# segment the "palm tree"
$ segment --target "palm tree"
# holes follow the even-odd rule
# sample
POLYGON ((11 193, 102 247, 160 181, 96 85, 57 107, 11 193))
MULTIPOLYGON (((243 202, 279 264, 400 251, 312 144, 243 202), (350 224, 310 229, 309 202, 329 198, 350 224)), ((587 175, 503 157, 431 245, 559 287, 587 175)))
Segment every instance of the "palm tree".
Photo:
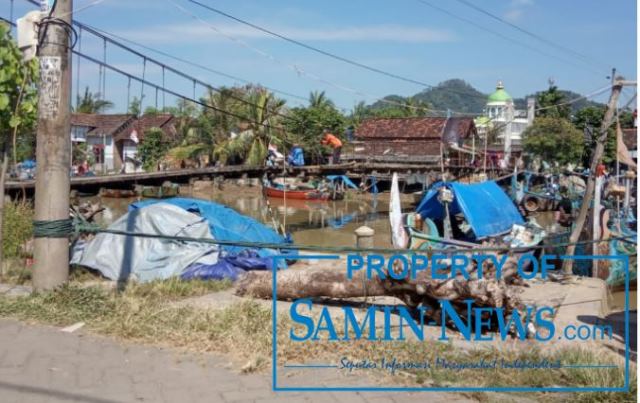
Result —
POLYGON ((75 112, 80 113, 84 113, 97 114, 102 113, 106 110, 111 108, 115 105, 112 102, 101 98, 99 93, 94 94, 90 92, 88 87, 86 87, 84 94, 82 98, 78 95, 77 100, 77 104, 75 112))
POLYGON ((279 119, 281 112, 285 105, 286 101, 276 97, 270 92, 262 88, 252 88, 247 95, 246 113, 244 114, 247 118, 247 122, 252 133, 252 140, 244 160, 246 165, 261 165, 265 160, 267 153, 267 147, 270 142, 281 145, 284 140, 284 136, 282 132, 278 133, 278 129, 274 130, 279 124, 279 119))
POLYGON ((316 108, 321 109, 325 108, 334 107, 334 103, 326 96, 325 91, 317 92, 319 91, 311 91, 309 99, 309 108, 316 108))
POLYGON ((370 116, 370 114, 365 102, 360 100, 354 107, 351 113, 350 119, 352 124, 356 126, 360 125, 363 120, 370 116))

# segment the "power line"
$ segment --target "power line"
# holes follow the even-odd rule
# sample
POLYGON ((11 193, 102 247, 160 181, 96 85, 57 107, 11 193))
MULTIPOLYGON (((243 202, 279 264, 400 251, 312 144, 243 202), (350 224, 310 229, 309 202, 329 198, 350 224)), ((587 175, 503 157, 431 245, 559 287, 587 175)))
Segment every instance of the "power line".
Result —
MULTIPOLYGON (((162 63, 154 60, 112 39, 102 36, 107 35, 135 45, 148 50, 210 72, 247 83, 251 83, 250 81, 230 75, 170 54, 166 52, 156 49, 150 47, 103 30, 75 21, 76 25, 103 39, 108 41, 140 57, 144 60, 148 60, 162 67, 162 63)), ((450 113, 458 115, 475 115, 478 113, 469 113, 445 110, 440 110, 419 106, 408 105, 406 103, 389 100, 379 96, 352 89, 346 86, 334 83, 304 71, 301 67, 287 65, 298 73, 336 88, 367 98, 371 98, 375 101, 381 102, 387 104, 425 112, 431 112, 443 114, 450 113)), ((264 52, 221 32, 203 20, 189 12, 174 2, 169 0, 173 5, 181 11, 207 25, 222 35, 242 44, 263 55, 281 64, 286 64, 281 62, 274 57, 264 52)), ((271 91, 302 100, 308 101, 308 98, 286 92, 258 84, 258 85, 271 91)), ((185 77, 206 87, 212 87, 211 85, 190 77, 185 77)), ((34 0, 25 0, 31 3, 38 5, 34 0)), ((184 75, 181 71, 175 73, 184 77, 184 75)))
POLYGON ((570 53, 586 62, 592 60, 601 66, 606 66, 601 62, 593 59, 574 50, 558 44, 555 41, 549 40, 543 37, 525 29, 498 16, 466 0, 457 0, 458 2, 479 12, 490 17, 491 18, 509 26, 537 40, 553 47, 563 52, 570 53))
MULTIPOLYGON (((245 20, 208 5, 195 0, 187 0, 190 2, 208 10, 240 23, 288 42, 323 55, 348 64, 382 75, 409 83, 418 85, 429 88, 436 88, 436 86, 411 78, 406 77, 395 73, 384 70, 359 62, 347 58, 291 38, 245 20)), ((450 90, 448 92, 458 92, 450 90)), ((468 96, 470 94, 462 94, 468 96)))
MULTIPOLYGON (((410 109, 435 112, 440 113, 451 113, 461 115, 475 115, 478 113, 469 113, 456 111, 438 110, 429 108, 412 106, 407 104, 386 99, 377 95, 371 94, 351 88, 347 86, 330 81, 307 71, 297 65, 292 65, 277 58, 263 50, 255 47, 239 39, 220 30, 213 25, 178 4, 173 0, 166 0, 177 9, 186 15, 206 26, 218 34, 276 63, 284 66, 294 71, 297 75, 301 75, 330 86, 365 98, 371 98, 383 103, 405 107, 410 109)), ((458 91, 446 90, 447 92, 458 93, 469 97, 469 93, 463 93, 458 91)), ((484 97, 484 95, 475 95, 474 93, 473 97, 484 97)))
POLYGON ((415 0, 422 4, 463 22, 486 32, 488 32, 507 41, 526 48, 542 55, 571 65, 575 67, 586 68, 591 72, 600 76, 602 75, 600 71, 585 66, 579 65, 571 61, 546 52, 545 52, 526 43, 513 38, 481 25, 472 20, 466 18, 445 9, 425 0, 415 0))

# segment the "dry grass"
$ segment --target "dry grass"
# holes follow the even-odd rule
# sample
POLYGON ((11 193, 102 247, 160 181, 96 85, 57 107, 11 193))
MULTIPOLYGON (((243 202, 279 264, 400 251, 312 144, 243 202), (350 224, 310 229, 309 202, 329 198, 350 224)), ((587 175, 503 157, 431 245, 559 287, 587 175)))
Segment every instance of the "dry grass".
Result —
MULTIPOLYGON (((270 363, 272 345, 271 310, 254 301, 246 301, 221 310, 204 310, 186 306, 177 306, 173 301, 220 290, 229 287, 228 283, 204 282, 184 282, 173 280, 129 286, 122 294, 96 287, 67 286, 56 292, 16 298, 0 297, 0 316, 64 326, 83 321, 90 331, 132 341, 182 348, 198 352, 212 352, 228 354, 238 362, 250 362, 251 370, 265 369, 270 363)), ((513 360, 561 359, 564 364, 602 363, 620 362, 617 357, 600 351, 568 347, 552 351, 535 348, 528 350, 458 350, 450 344, 435 342, 393 342, 375 343, 364 341, 349 343, 324 342, 308 343, 292 342, 287 336, 292 324, 285 316, 278 324, 278 362, 307 362, 317 360, 339 362, 342 357, 377 360, 383 357, 394 357, 401 361, 433 360, 436 356, 462 362, 497 357, 513 360)), ((450 386, 454 385, 475 386, 623 386, 623 369, 614 369, 584 370, 578 369, 501 371, 481 370, 444 371, 440 370, 411 371, 408 377, 393 379, 411 385, 450 386)), ((570 400, 586 402, 607 401, 630 401, 635 398, 636 382, 629 393, 535 394, 536 398, 549 401, 570 400)), ((492 396, 476 393, 472 397, 490 401, 492 396)), ((635 369, 632 369, 631 379, 635 379, 635 369)))

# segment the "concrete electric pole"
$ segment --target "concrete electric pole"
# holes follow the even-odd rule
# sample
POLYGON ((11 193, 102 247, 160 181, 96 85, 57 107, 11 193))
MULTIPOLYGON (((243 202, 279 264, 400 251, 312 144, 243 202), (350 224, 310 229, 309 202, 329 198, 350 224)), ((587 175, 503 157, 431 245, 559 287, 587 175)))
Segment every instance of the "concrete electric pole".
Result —
POLYGON ((71 50, 70 26, 72 18, 72 0, 58 0, 54 2, 43 0, 43 11, 51 16, 44 18, 40 27, 40 40, 38 52, 40 71, 36 157, 37 163, 35 195, 34 261, 33 283, 36 290, 50 290, 63 284, 68 280, 69 270, 69 241, 67 234, 55 234, 46 227, 55 227, 59 224, 68 223, 69 213, 70 172, 69 168, 70 152, 71 50))

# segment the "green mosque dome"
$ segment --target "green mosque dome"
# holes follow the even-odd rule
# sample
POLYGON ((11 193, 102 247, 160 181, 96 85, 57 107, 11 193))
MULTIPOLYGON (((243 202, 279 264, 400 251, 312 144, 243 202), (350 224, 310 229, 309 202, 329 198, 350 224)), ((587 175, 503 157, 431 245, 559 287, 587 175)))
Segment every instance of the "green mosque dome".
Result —
POLYGON ((488 99, 488 103, 505 103, 508 101, 512 100, 512 98, 504 89, 504 87, 501 81, 499 81, 496 87, 496 91, 489 96, 488 99))

